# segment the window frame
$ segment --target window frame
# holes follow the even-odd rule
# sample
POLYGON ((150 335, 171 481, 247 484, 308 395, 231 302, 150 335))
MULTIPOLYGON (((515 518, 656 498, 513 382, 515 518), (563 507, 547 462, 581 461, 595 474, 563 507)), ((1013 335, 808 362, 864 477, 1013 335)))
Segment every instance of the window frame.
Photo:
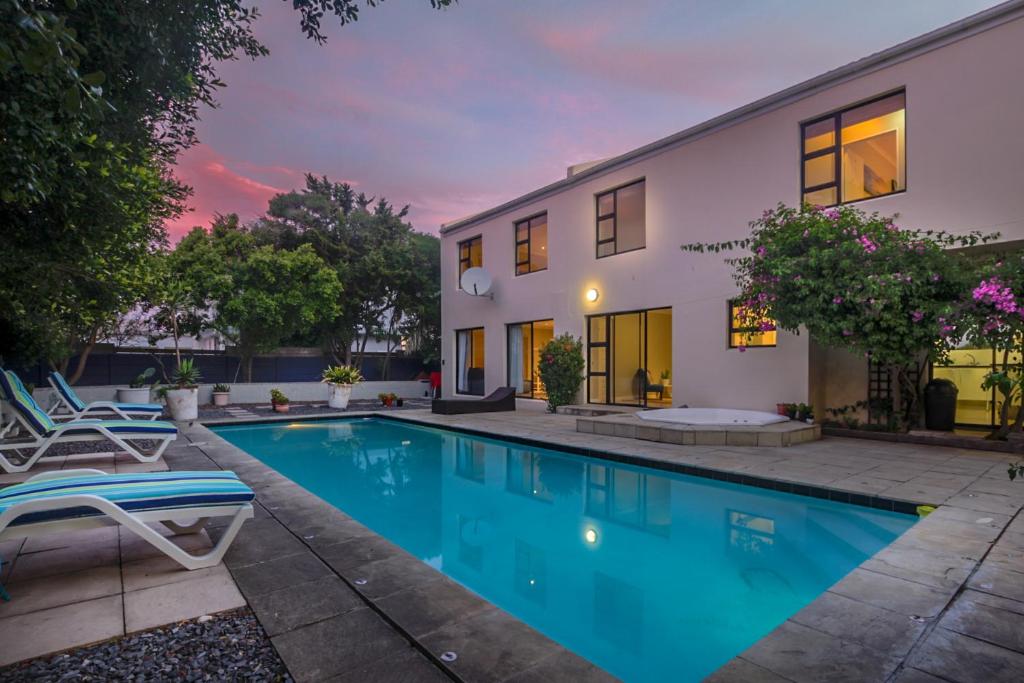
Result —
POLYGON ((595 258, 599 259, 640 250, 646 249, 646 176, 642 177, 600 192, 594 195, 595 203, 595 258), (617 246, 618 232, 618 224, 617 220, 618 204, 617 194, 621 190, 641 183, 645 184, 644 191, 644 245, 630 249, 620 251, 617 246), (603 240, 600 237, 600 222, 609 218, 612 218, 612 237, 603 240), (600 214, 600 206, 601 198, 612 194, 612 212, 607 214, 600 214), (600 255, 600 246, 610 243, 613 245, 613 250, 610 254, 600 255))
MULTIPOLYGON (((549 226, 547 219, 548 211, 542 211, 533 215, 514 222, 513 227, 514 251, 513 249, 514 263, 514 275, 517 277, 547 270, 549 266, 541 268, 533 268, 532 263, 532 242, 533 238, 532 221, 541 217, 545 217, 545 226, 549 226), (522 262, 518 260, 518 250, 520 245, 526 245, 527 260, 522 262), (526 240, 520 240, 518 236, 519 232, 519 226, 526 224, 526 240), (520 273, 518 268, 523 265, 527 266, 528 269, 524 272, 520 273)), ((550 264, 550 254, 548 257, 550 264)))
MULTIPOLYGON (((480 244, 481 264, 482 268, 483 256, 483 237, 481 233, 457 242, 458 269, 457 282, 457 288, 461 291, 461 277, 465 271, 462 267, 464 262, 468 264, 471 262, 471 246, 473 242, 479 240, 480 244), (469 245, 466 257, 463 257, 463 245, 469 245)), ((474 266, 468 265, 466 269, 474 266)))
MULTIPOLYGON (((467 391, 461 391, 459 385, 459 377, 460 373, 459 362, 459 337, 461 332, 467 332, 470 346, 467 358, 472 358, 474 349, 473 332, 477 330, 483 331, 484 339, 484 344, 486 344, 486 328, 483 326, 474 326, 476 327, 454 329, 455 343, 454 379, 453 384, 454 389, 453 394, 461 396, 486 396, 486 367, 482 368, 485 374, 484 379, 484 389, 479 393, 469 392, 467 386, 467 391)), ((486 365, 486 346, 485 351, 484 361, 486 365)))
POLYGON ((511 328, 515 327, 530 326, 531 349, 530 350, 530 378, 531 386, 529 394, 515 394, 516 398, 536 400, 545 400, 546 397, 537 397, 536 386, 539 379, 535 374, 535 370, 536 360, 532 343, 535 333, 535 324, 550 321, 552 324, 552 332, 554 332, 554 318, 541 318, 536 320, 531 320, 511 323, 507 323, 505 327, 506 369, 507 386, 515 387, 511 373, 511 357, 509 353, 509 337, 511 328))
POLYGON ((727 315, 727 349, 737 349, 742 348, 746 349, 769 348, 776 348, 778 344, 778 329, 774 330, 776 333, 776 342, 772 344, 761 343, 755 344, 733 344, 733 334, 763 333, 759 328, 753 327, 734 327, 734 319, 735 321, 734 309, 738 305, 738 299, 730 299, 726 301, 727 315))
POLYGON ((882 94, 843 107, 826 114, 802 121, 799 125, 800 175, 799 200, 803 206, 805 195, 834 187, 836 192, 836 203, 821 206, 827 207, 840 206, 905 193, 909 184, 907 166, 907 126, 904 122, 904 152, 903 156, 904 172, 904 187, 899 190, 879 195, 844 201, 842 197, 842 134, 841 119, 842 115, 851 111, 900 94, 904 95, 904 113, 907 109, 906 87, 903 86, 882 94), (805 186, 806 162, 825 155, 834 154, 833 181, 809 187, 805 186), (828 120, 833 121, 834 141, 832 146, 823 148, 810 153, 805 152, 805 132, 807 128, 828 120))

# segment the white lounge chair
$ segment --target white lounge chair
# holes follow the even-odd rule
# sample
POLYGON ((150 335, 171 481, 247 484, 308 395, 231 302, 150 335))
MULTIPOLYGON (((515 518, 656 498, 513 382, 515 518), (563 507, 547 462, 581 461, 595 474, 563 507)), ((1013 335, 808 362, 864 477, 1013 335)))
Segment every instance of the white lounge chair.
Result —
POLYGON ((11 378, 14 373, 0 371, 0 389, 11 407, 15 421, 24 427, 30 438, 0 442, 0 467, 7 472, 25 472, 44 457, 51 445, 58 443, 109 440, 141 462, 152 462, 159 459, 167 447, 177 436, 177 429, 173 423, 159 421, 111 420, 75 420, 59 423, 53 421, 23 388, 18 388, 11 378), (7 458, 3 451, 14 451, 33 450, 32 455, 22 462, 16 463, 7 458), (148 453, 130 442, 142 440, 157 440, 158 446, 148 453))
POLYGON ((140 403, 122 403, 110 401, 97 401, 86 403, 82 400, 59 372, 54 371, 49 374, 48 380, 54 390, 55 400, 48 413, 53 419, 79 419, 103 415, 114 415, 118 418, 127 420, 141 418, 155 420, 161 415, 163 408, 160 404, 140 403), (57 413, 62 407, 67 413, 57 413))
POLYGON ((187 569, 192 570, 213 566, 220 562, 244 521, 253 517, 254 492, 231 471, 193 471, 127 474, 107 474, 99 470, 79 469, 41 473, 22 483, 0 489, 0 541, 122 524, 187 569), (217 544, 206 554, 195 556, 185 551, 147 524, 159 522, 176 534, 197 533, 209 518, 228 516, 233 518, 217 544))

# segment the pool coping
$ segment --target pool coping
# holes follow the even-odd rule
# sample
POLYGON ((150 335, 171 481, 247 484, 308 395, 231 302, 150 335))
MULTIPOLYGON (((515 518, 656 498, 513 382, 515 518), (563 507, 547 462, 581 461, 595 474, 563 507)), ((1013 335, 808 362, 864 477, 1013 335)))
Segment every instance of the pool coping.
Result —
MULTIPOLYGON (((919 648, 980 566, 995 543, 1019 512, 1000 514, 946 503, 876 554, 752 646, 709 677, 713 681, 738 681, 766 675, 772 680, 802 680, 785 663, 802 659, 794 656, 794 639, 816 641, 812 652, 802 651, 803 665, 820 676, 822 663, 827 663, 826 674, 839 679, 852 667, 876 666, 881 680, 904 668, 915 648, 919 648), (823 615, 837 610, 870 613, 874 618, 834 619, 823 627, 823 615), (905 613, 903 619, 885 625, 891 636, 884 644, 876 642, 880 618, 905 613), (861 650, 851 663, 851 647, 861 650), (932 561, 943 566, 930 573, 932 561), (864 651, 875 658, 866 664, 864 651), (960 550, 950 553, 950 542, 960 550), (861 646, 871 641, 873 650, 861 646)), ((862 505, 865 496, 823 487, 672 462, 636 454, 615 453, 571 444, 486 431, 424 419, 408 412, 398 415, 369 411, 344 415, 332 414, 302 416, 303 422, 375 417, 565 451, 584 456, 776 490, 817 498, 862 505)), ((411 633, 369 597, 366 602, 436 665, 457 680, 501 680, 459 663, 444 663, 439 656, 447 642, 484 644, 509 650, 509 643, 490 630, 476 631, 472 616, 425 635, 411 633)), ((533 667, 556 661, 580 667, 577 656, 509 614, 492 605, 508 628, 515 623, 518 636, 532 642, 546 641, 548 654, 533 667)), ((221 442, 216 450, 231 449, 267 470, 277 473, 206 427, 295 421, 294 416, 268 419, 204 421, 198 428, 221 442)), ((901 511, 930 502, 876 498, 868 507, 901 511)), ((592 666, 590 670, 573 671, 576 680, 607 680, 608 674, 592 666)), ((328 505, 302 487, 277 474, 309 499, 328 505)), ((419 560, 395 546, 391 554, 421 564, 419 560)), ((465 599, 480 600, 469 590, 454 584, 465 599)), ((353 591, 360 593, 360 587, 339 573, 353 591)), ((371 538, 389 543, 370 531, 371 538)), ((440 579, 444 574, 428 567, 440 579)))

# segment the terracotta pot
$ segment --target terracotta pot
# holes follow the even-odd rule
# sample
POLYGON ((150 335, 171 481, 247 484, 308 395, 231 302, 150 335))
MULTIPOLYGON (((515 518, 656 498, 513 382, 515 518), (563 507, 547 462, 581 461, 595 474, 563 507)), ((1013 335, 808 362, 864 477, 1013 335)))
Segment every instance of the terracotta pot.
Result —
POLYGON ((778 415, 785 416, 787 415, 786 406, 784 403, 777 403, 776 406, 778 415))
POLYGON ((230 393, 228 392, 213 392, 212 397, 214 406, 224 406, 228 405, 230 393))
POLYGON ((273 410, 278 413, 288 413, 289 411, 290 404, 273 404, 273 410))

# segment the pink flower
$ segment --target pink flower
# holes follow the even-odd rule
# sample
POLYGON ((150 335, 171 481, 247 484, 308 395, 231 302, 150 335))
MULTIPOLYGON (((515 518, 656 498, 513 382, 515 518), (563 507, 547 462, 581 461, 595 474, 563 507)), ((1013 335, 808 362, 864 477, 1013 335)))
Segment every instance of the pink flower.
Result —
POLYGON ((874 242, 866 235, 863 235, 856 240, 861 244, 861 245, 868 254, 875 252, 878 248, 878 245, 874 242))
POLYGON ((924 314, 921 310, 916 310, 911 313, 911 317, 914 322, 920 322, 924 319, 924 314))
POLYGON ((746 345, 742 344, 738 346, 738 351, 741 353, 745 353, 747 349, 746 345))
POLYGON ((838 305, 843 303, 843 298, 840 296, 835 296, 832 301, 833 304, 838 305))

